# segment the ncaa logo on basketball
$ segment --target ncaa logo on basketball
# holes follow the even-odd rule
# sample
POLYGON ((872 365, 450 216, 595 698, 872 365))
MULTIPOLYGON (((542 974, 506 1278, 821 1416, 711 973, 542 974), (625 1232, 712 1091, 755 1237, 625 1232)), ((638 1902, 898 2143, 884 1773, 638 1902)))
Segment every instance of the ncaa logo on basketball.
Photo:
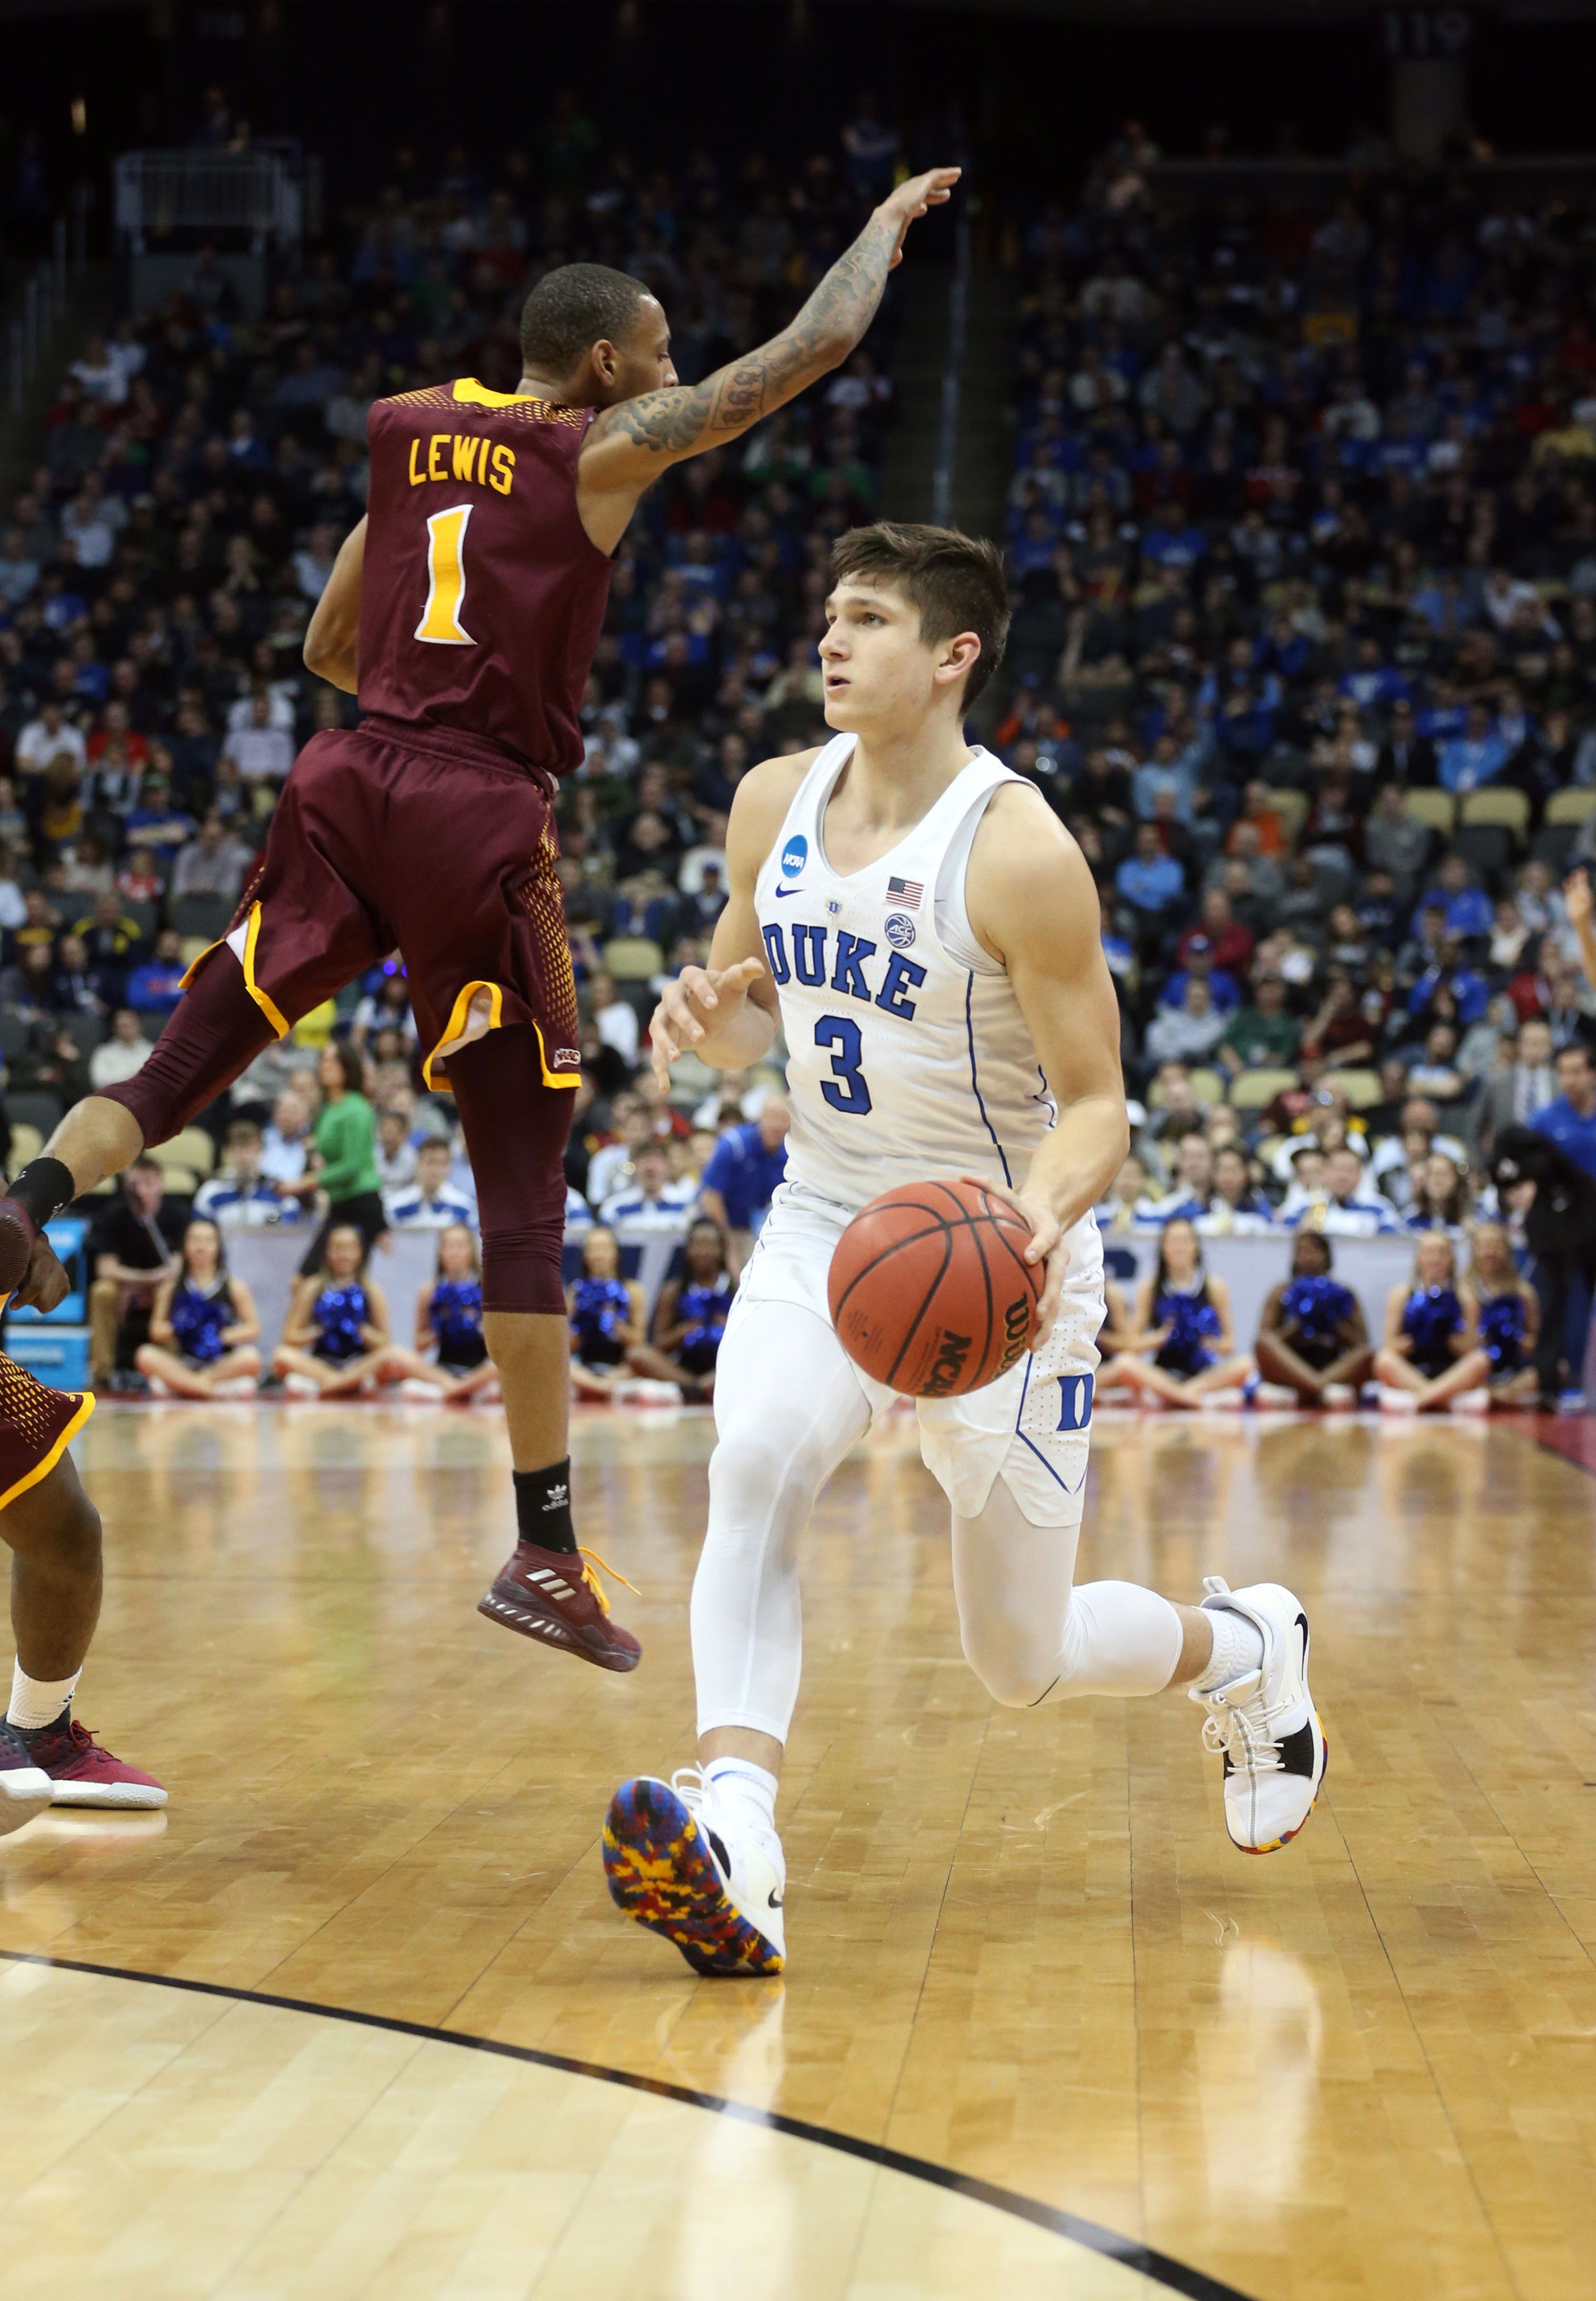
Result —
POLYGON ((885 924, 885 931, 888 941, 897 950, 906 950, 914 944, 915 938, 915 923, 904 914, 895 913, 888 916, 885 924))
POLYGON ((807 841, 803 834, 794 836, 785 846, 781 853, 781 867, 783 876, 791 879, 800 874, 806 865, 807 858, 807 841))

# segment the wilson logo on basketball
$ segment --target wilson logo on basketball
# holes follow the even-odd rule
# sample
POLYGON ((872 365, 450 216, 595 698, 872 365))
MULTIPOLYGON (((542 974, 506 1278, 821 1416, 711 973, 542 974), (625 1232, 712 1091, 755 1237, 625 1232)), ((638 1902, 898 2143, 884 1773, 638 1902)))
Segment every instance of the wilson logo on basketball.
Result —
POLYGON ((999 1375, 1008 1372, 1028 1348, 1034 1310, 1033 1299, 1027 1295, 1015 1299, 1008 1304, 1004 1312, 1004 1346, 999 1367, 999 1375))

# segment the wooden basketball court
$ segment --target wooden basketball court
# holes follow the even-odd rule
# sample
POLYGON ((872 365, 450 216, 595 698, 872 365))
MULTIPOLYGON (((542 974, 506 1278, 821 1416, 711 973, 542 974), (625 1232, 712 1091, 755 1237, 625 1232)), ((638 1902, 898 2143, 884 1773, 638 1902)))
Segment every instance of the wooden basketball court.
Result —
MULTIPOLYGON (((693 1755, 686 1612, 712 1428, 706 1414, 579 1416, 581 1527, 643 1590, 623 1611, 647 1647, 633 1678, 609 1678, 522 1644, 473 1612, 511 1534, 504 1435, 497 1415, 317 1407, 102 1410, 78 1450, 106 1520, 112 1577, 79 1714, 172 1790, 164 1815, 46 1815, 0 1845, 0 2168, 7 2297, 542 2301, 915 2301, 1248 2295, 1254 2301, 1569 2301, 1590 2295, 1596 2165, 1596 1482, 1525 1426, 1100 1416, 1084 1564, 1195 1596, 1202 1572, 1286 1578, 1310 1605, 1331 1771, 1309 1830, 1282 1855, 1249 1862, 1228 1846, 1196 1710, 1180 1700, 999 1711, 959 1659, 942 1502, 896 1418, 844 1466, 812 1531, 806 1573, 806 1673, 784 1795, 790 1965, 782 1981, 706 1983, 610 1908, 597 1845, 614 1782, 693 1755)), ((1577 1456, 1587 1425, 1545 1431, 1577 1456)))

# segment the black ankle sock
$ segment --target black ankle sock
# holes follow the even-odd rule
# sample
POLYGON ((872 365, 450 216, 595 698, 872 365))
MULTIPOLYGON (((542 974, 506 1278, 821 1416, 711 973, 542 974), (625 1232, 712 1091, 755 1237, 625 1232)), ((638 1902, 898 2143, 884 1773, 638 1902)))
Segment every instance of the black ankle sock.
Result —
POLYGON ((39 1230, 77 1195, 73 1176, 63 1161, 42 1155, 27 1164, 10 1186, 7 1194, 22 1206, 39 1230))
POLYGON ((577 1547, 570 1503, 570 1458, 534 1472, 513 1472, 519 1540, 547 1550, 575 1554, 577 1547))

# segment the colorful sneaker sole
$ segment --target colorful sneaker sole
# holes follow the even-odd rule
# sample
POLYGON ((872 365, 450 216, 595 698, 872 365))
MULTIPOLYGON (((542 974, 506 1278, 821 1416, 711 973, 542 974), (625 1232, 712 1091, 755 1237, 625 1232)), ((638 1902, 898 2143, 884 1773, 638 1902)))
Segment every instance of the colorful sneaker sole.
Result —
POLYGON ((1309 1808, 1298 1826, 1272 1841, 1254 1846, 1243 1845, 1233 1838, 1232 1842, 1240 1851, 1250 1855, 1262 1855, 1282 1849, 1301 1833, 1316 1805, 1328 1769, 1328 1744, 1315 1711, 1314 1727, 1318 1739, 1320 1753, 1319 1776, 1309 1808))
POLYGON ((623 1785, 612 1800, 604 1831, 603 1857, 609 1893, 619 1909, 634 1921, 672 1941, 695 1972, 704 1976, 765 1977, 782 1971, 784 1959, 759 1929, 742 1916, 726 1895, 717 1868, 687 1806, 666 1784, 641 1778, 623 1785))
POLYGON ((602 1669, 626 1673, 635 1669, 641 1655, 635 1649, 620 1647, 605 1638, 602 1633, 570 1625, 552 1608, 542 1608, 514 1582, 497 1582, 478 1603, 478 1613, 524 1636, 572 1654, 602 1669))

